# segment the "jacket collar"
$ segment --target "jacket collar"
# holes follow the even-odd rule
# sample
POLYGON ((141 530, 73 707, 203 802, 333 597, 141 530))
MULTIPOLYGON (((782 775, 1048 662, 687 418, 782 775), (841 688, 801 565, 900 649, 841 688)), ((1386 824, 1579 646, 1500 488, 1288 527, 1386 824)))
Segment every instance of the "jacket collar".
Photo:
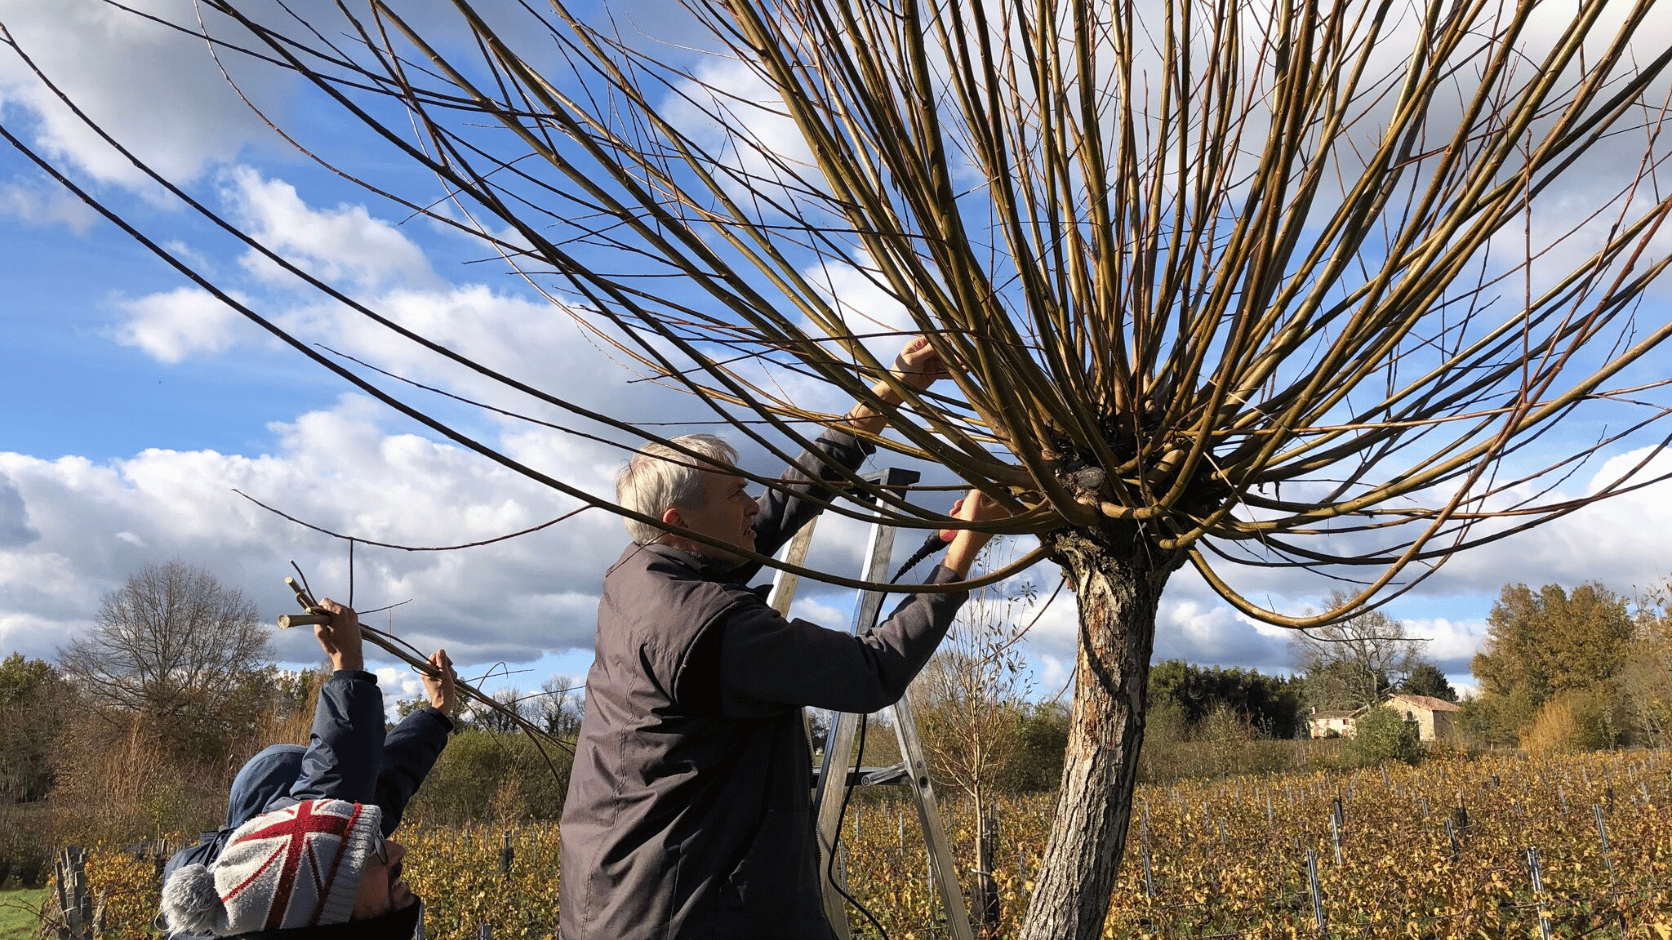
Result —
MULTIPOLYGON (((759 568, 756 566, 706 558, 697 554, 660 543, 637 546, 639 550, 649 552, 680 565, 691 570, 707 581, 743 585, 744 577, 759 568)), ((756 586, 748 586, 747 589, 756 594, 764 601, 768 596, 772 588, 771 582, 756 586)))
POLYGON ((643 550, 679 564, 697 573, 706 580, 726 582, 734 580, 734 576, 741 566, 734 562, 707 558, 697 554, 660 543, 651 543, 639 547, 643 550))

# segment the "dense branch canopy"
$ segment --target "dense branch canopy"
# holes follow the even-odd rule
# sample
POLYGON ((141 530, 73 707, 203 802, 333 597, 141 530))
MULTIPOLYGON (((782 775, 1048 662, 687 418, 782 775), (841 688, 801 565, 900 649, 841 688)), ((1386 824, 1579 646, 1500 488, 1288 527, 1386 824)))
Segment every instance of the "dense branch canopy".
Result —
MULTIPOLYGON (((1667 317, 1641 318, 1640 297, 1668 262, 1659 235, 1672 199, 1658 187, 1669 49, 1642 26, 1654 3, 1580 0, 1567 20, 1532 3, 1197 2, 1020 4, 798 0, 689 3, 687 14, 708 33, 683 48, 660 47, 608 16, 453 2, 470 44, 406 21, 400 3, 340 0, 341 33, 231 0, 201 0, 216 56, 292 69, 442 181, 448 203, 426 190, 383 194, 484 241, 554 303, 645 372, 695 396, 771 452, 787 458, 836 415, 803 408, 785 388, 811 378, 868 403, 879 378, 906 396, 884 446, 937 463, 1016 506, 1008 531, 1124 526, 1161 552, 1183 553, 1238 609, 1279 623, 1317 624, 1408 586, 1453 552, 1558 517, 1585 502, 1552 495, 1589 453, 1634 442, 1666 411, 1663 381, 1635 367, 1672 329, 1667 317), (1239 595, 1224 566, 1306 566, 1354 583, 1337 609, 1291 619, 1239 595), (883 352, 919 331, 957 366, 955 392, 919 395, 889 376, 883 352), (1602 153, 1623 173, 1604 196, 1559 216, 1543 204, 1602 153), (1548 429, 1584 410, 1609 422, 1595 438, 1549 457, 1548 429), (854 291, 883 301, 861 310, 854 291)), ((568 428, 600 434, 643 430, 541 391, 536 381, 461 362, 529 402, 569 409, 568 428)), ((456 362, 457 354, 338 294, 364 318, 456 362)), ((895 494, 880 496, 892 519, 926 527, 938 516, 895 494)), ((356 378, 416 414, 381 375, 356 378)), ((438 429, 534 476, 510 457, 438 424, 438 429)), ((611 500, 541 477, 595 505, 611 500)), ((329 163, 328 142, 296 141, 329 163)), ((1585 499, 1644 482, 1620 478, 1585 499)))

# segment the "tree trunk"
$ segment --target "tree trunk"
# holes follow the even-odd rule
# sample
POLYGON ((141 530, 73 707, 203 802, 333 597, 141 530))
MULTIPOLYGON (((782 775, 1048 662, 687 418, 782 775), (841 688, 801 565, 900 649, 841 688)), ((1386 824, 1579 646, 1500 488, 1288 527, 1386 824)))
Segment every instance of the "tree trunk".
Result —
POLYGON ((1054 559, 1066 569, 1077 596, 1080 622, 1074 698, 1064 770, 1053 826, 1019 938, 1023 940, 1097 940, 1101 935, 1126 838, 1144 726, 1147 683, 1160 593, 1183 557, 1159 553, 1148 546, 1135 528, 1113 527, 1096 530, 1063 530, 1046 537, 1054 559))
POLYGON ((994 868, 994 836, 996 821, 989 811, 981 784, 977 783, 971 790, 974 805, 975 827, 975 863, 971 884, 973 899, 971 906, 973 933, 984 940, 997 940, 1001 921, 1001 903, 997 883, 992 873, 994 868))

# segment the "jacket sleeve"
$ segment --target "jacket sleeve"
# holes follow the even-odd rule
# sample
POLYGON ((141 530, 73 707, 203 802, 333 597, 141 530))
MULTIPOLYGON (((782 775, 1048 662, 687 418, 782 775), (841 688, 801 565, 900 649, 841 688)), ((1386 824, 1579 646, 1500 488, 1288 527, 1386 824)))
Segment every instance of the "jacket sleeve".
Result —
POLYGON ((432 768, 447 743, 453 723, 446 715, 430 706, 425 706, 410 713, 388 733, 383 750, 382 768, 377 781, 376 803, 383 809, 381 828, 385 836, 393 835, 401 820, 406 806, 432 768))
MULTIPOLYGON (((938 646, 968 595, 968 591, 913 595, 904 600, 886 621, 859 637, 799 620, 787 620, 752 596, 741 601, 717 626, 721 631, 719 654, 722 709, 732 717, 757 717, 782 711, 785 706, 810 706, 852 713, 871 712, 895 703, 938 646)), ((956 573, 937 565, 927 581, 942 585, 958 581, 956 573)))
MULTIPOLYGON (((831 485, 841 480, 837 467, 856 470, 875 449, 874 445, 836 428, 824 432, 779 479, 781 486, 769 488, 760 501, 761 512, 756 519, 756 551, 763 555, 772 555, 823 508, 806 497, 826 499, 834 492, 831 485)), ((737 573, 734 580, 745 581, 757 574, 761 566, 757 564, 737 573)))
POLYGON ((344 669, 334 673, 321 688, 308 746, 303 758, 301 775, 291 789, 290 796, 298 802, 311 799, 338 799, 356 802, 373 801, 382 764, 385 734, 382 695, 372 674, 359 670, 344 669))

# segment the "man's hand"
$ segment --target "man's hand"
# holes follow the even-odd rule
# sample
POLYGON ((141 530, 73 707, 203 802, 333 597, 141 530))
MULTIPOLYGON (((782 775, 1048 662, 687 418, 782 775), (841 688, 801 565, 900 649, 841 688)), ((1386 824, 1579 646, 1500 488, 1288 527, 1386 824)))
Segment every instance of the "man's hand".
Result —
POLYGON ((445 714, 451 716, 455 700, 455 690, 457 677, 452 662, 444 649, 439 649, 428 659, 431 669, 421 672, 423 686, 431 706, 445 714))
POLYGON ((345 669, 363 669, 362 636, 357 614, 350 608, 339 604, 328 598, 320 600, 320 605, 331 617, 330 623, 315 625, 315 635, 330 660, 333 671, 345 669))
POLYGON ((946 364, 924 336, 919 336, 911 340, 897 357, 893 369, 908 384, 920 389, 926 388, 937 380, 950 377, 950 372, 946 364))
MULTIPOLYGON (((948 367, 931 346, 926 337, 918 336, 911 340, 897 358, 891 371, 897 381, 920 391, 927 388, 937 380, 949 376, 948 367)), ((878 434, 885 423, 885 417, 868 404, 861 403, 854 406, 846 416, 845 423, 851 428, 864 433, 878 434)), ((900 405, 903 399, 900 392, 886 381, 877 381, 870 392, 888 408, 900 405)))
MULTIPOLYGON (((942 530, 942 537, 952 539, 942 562, 943 566, 957 573, 961 579, 966 579, 977 556, 993 534, 963 529, 942 530)), ((978 490, 972 489, 967 496, 957 501, 950 515, 954 518, 971 522, 991 521, 1008 518, 1010 514, 1008 510, 978 490)))

